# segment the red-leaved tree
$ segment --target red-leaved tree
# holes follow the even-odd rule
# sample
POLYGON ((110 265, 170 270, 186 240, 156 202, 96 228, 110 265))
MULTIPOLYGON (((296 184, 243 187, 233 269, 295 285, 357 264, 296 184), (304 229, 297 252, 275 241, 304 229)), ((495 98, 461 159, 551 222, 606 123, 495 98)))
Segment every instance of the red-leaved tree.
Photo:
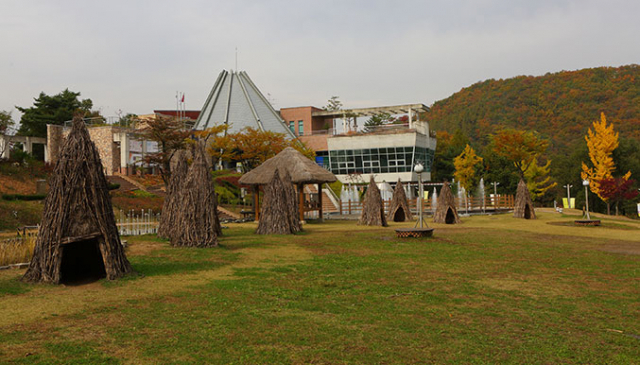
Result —
POLYGON ((625 179, 623 176, 618 178, 607 178, 599 181, 600 193, 603 198, 608 202, 615 202, 615 207, 616 215, 619 215, 619 203, 626 200, 634 199, 639 193, 633 187, 635 180, 631 179, 625 179))

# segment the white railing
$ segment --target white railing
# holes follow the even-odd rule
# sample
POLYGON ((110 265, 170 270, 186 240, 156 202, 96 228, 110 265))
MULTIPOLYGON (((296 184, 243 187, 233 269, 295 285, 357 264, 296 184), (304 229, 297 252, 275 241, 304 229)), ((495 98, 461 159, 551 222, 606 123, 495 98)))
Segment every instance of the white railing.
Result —
POLYGON ((146 210, 142 209, 143 210, 131 210, 126 213, 120 209, 116 222, 120 236, 124 236, 152 234, 156 234, 157 232, 160 215, 159 213, 154 214, 151 209, 146 210))

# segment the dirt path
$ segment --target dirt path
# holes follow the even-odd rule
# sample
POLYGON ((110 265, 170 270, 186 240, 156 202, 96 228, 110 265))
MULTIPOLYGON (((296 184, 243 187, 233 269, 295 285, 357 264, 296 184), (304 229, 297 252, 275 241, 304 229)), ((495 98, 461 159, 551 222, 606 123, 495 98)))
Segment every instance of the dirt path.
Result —
MULTIPOLYGON (((149 277, 125 283, 121 286, 107 287, 99 283, 77 286, 56 286, 42 285, 25 294, 0 298, 0 328, 5 326, 31 323, 52 316, 63 314, 67 315, 84 311, 89 309, 107 306, 128 300, 133 300, 165 295, 180 291, 185 291, 214 280, 234 278, 235 269, 252 268, 266 268, 287 265, 312 258, 310 252, 296 245, 280 245, 266 248, 247 248, 239 250, 242 256, 236 263, 211 270, 198 271, 194 273, 149 277)), ((15 271, 0 274, 1 275, 16 275, 15 271)))

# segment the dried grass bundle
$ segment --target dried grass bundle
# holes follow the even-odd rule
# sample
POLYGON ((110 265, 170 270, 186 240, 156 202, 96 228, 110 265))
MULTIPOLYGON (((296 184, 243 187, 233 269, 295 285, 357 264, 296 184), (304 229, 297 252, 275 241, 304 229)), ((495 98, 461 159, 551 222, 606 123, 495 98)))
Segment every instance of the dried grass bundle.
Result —
POLYGON ((194 158, 176 200, 178 214, 175 215, 175 226, 170 236, 170 241, 173 246, 200 247, 214 247, 218 245, 218 240, 221 230, 217 212, 217 199, 215 192, 214 183, 210 173, 210 167, 207 161, 203 144, 196 144, 193 153, 194 158))
POLYGON ((533 205, 528 188, 524 180, 521 179, 518 184, 515 202, 514 213, 514 218, 532 219, 536 219, 535 211, 533 205))
POLYGON ((399 178, 394 190, 392 199, 390 205, 389 212, 386 220, 397 222, 411 221, 413 218, 409 206, 403 185, 399 178))
POLYGON ((186 155, 186 151, 180 150, 175 153, 171 160, 171 178, 167 190, 167 195, 164 201, 158 228, 158 236, 164 238, 171 238, 177 225, 176 222, 177 216, 182 207, 178 205, 179 201, 178 197, 187 174, 188 170, 188 165, 186 155))
POLYGON ((260 216, 256 234, 293 234, 302 230, 299 219, 297 195, 294 187, 291 182, 289 174, 285 171, 283 178, 276 168, 271 180, 265 187, 262 212, 260 216))
POLYGON ((438 197, 436 211, 434 214, 433 222, 438 223, 452 224, 456 224, 461 223, 455 205, 455 201, 452 193, 450 188, 450 184, 446 181, 445 181, 438 197))
POLYGON ((72 128, 61 150, 50 180, 50 191, 44 203, 43 216, 31 263, 23 278, 24 281, 59 283, 71 278, 66 277, 67 273, 74 274, 74 280, 81 280, 84 274, 101 276, 112 280, 131 272, 131 266, 125 255, 117 229, 107 183, 99 155, 80 116, 75 116, 73 122, 72 128))
POLYGON ((358 223, 359 225, 380 226, 386 227, 387 223, 384 211, 384 207, 380 192, 374 180, 373 176, 371 176, 369 185, 365 194, 363 204, 362 212, 358 223))

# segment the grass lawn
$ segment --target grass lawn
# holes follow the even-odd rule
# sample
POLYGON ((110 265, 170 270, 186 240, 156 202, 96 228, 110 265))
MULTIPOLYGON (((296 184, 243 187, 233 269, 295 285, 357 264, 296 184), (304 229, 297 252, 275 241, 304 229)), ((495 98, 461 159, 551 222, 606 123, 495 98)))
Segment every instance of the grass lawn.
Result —
POLYGON ((0 275, 0 362, 21 363, 377 363, 401 364, 416 363, 640 363, 640 221, 603 219, 604 227, 575 227, 565 224, 576 218, 542 211, 536 221, 517 220, 507 215, 463 218, 463 224, 454 226, 437 225, 433 239, 396 239, 392 228, 413 226, 408 223, 392 224, 390 228, 360 227, 348 220, 305 225, 305 232, 295 236, 256 236, 254 224, 231 225, 217 249, 177 249, 152 236, 129 237, 128 256, 138 274, 113 282, 102 281, 82 286, 27 285, 16 280, 25 270, 4 270, 0 275))

